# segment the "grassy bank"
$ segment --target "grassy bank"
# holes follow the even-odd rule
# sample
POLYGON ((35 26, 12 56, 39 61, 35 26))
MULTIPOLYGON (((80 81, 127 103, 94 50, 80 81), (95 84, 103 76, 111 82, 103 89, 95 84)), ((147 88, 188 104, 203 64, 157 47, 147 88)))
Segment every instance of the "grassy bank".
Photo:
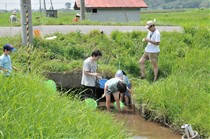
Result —
POLYGON ((79 101, 73 97, 69 95, 60 95, 47 86, 44 78, 36 74, 25 74, 19 72, 10 77, 4 77, 0 75, 0 95, 1 93, 0 102, 0 138, 68 138, 117 138, 115 137, 123 138, 127 138, 128 134, 122 123, 117 122, 111 117, 109 113, 104 112, 96 111, 86 106, 84 102, 79 101))

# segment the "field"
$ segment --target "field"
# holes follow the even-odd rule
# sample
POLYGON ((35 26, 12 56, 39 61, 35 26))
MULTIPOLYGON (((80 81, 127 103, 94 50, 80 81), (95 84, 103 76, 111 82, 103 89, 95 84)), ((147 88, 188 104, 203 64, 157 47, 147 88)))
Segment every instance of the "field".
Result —
MULTIPOLYGON (((158 25, 181 25, 184 29, 184 33, 172 32, 161 32, 161 51, 159 61, 160 72, 158 82, 152 82, 153 76, 152 66, 148 61, 146 64, 147 77, 145 81, 136 78, 139 74, 139 68, 138 61, 144 50, 144 46, 141 42, 142 38, 146 36, 146 32, 135 31, 128 33, 123 33, 119 31, 112 32, 110 36, 102 34, 98 30, 94 30, 87 34, 83 34, 80 32, 75 32, 64 35, 59 33, 55 34, 57 38, 51 41, 44 40, 40 38, 36 38, 31 49, 31 62, 32 72, 28 75, 27 57, 28 59, 27 47, 22 46, 20 36, 8 37, 0 38, 0 45, 7 43, 12 43, 19 50, 12 54, 13 63, 20 71, 14 72, 13 76, 6 78, 0 76, 1 89, 0 108, 0 136, 3 138, 12 138, 16 137, 27 138, 66 138, 70 137, 81 138, 89 137, 90 138, 126 138, 129 136, 121 123, 114 125, 110 115, 104 112, 93 111, 83 105, 73 96, 68 97, 60 95, 60 92, 55 93, 42 83, 46 80, 42 74, 47 71, 60 71, 58 72, 70 71, 81 68, 84 58, 90 55, 91 51, 96 48, 102 50, 103 56, 99 63, 100 66, 99 71, 103 76, 112 77, 118 68, 122 69, 126 71, 132 82, 136 102, 136 106, 146 105, 147 114, 146 118, 166 125, 180 132, 180 126, 186 123, 191 124, 194 130, 198 131, 202 138, 208 138, 210 135, 210 119, 209 115, 210 111, 210 77, 210 64, 209 60, 210 50, 209 10, 196 10, 172 11, 164 12, 162 11, 154 12, 143 11, 142 17, 142 21, 138 23, 128 23, 131 25, 144 25, 146 20, 156 18, 158 25), (186 16, 190 13, 196 16, 186 16)), ((82 21, 77 24, 91 24, 90 21, 82 21)), ((113 24, 118 25, 123 23, 103 23, 103 25, 113 24)), ((43 22, 47 23, 51 19, 47 19, 43 22)), ((58 18, 56 22, 62 24, 58 18)), ((50 21, 54 23, 55 19, 50 21)))
MULTIPOLYGON (((198 9, 194 9, 170 10, 150 11, 142 9, 141 14, 141 21, 139 22, 128 22, 124 23, 118 22, 94 22, 89 20, 81 21, 77 23, 72 22, 73 18, 74 18, 76 13, 74 12, 58 12, 58 18, 45 18, 44 13, 40 14, 39 12, 33 12, 32 17, 33 25, 67 25, 71 24, 94 25, 131 25, 135 26, 144 25, 146 21, 156 19, 157 23, 157 25, 181 25, 181 26, 190 24, 190 26, 195 25, 208 25, 210 21, 209 17, 210 15, 210 10, 208 9, 202 9, 204 10, 198 9)), ((10 13, 0 13, 0 19, 2 19, 0 22, 0 26, 11 26, 9 22, 9 19, 10 13)), ((20 22, 12 25, 13 26, 20 26, 20 22)), ((17 17, 20 18, 20 14, 18 14, 17 17)))

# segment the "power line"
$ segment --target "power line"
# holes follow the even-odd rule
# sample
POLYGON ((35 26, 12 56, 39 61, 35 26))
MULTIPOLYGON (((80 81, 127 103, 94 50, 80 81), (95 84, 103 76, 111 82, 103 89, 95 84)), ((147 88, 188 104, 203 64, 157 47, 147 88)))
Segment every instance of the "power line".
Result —
MULTIPOLYGON (((19 3, 4 2, 2 3, 1 1, 0 4, 21 4, 19 3)), ((58 2, 53 2, 53 4, 64 4, 68 2, 62 2, 64 3, 58 2)), ((34 4, 41 4, 39 3, 31 3, 34 4)), ((73 3, 75 2, 71 2, 69 3, 73 3)), ((51 3, 47 3, 45 4, 49 4, 51 3)))

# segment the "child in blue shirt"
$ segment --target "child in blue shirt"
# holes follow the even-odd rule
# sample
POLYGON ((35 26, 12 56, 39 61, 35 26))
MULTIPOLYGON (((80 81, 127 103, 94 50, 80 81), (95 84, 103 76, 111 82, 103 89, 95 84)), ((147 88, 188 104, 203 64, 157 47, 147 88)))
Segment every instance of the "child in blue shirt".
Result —
POLYGON ((12 67, 12 63, 10 57, 10 53, 13 51, 15 51, 15 47, 14 49, 13 46, 10 44, 5 44, 3 47, 3 53, 0 57, 0 73, 2 73, 6 76, 9 76, 11 74, 12 70, 13 69, 17 70, 17 68, 13 66, 12 67))

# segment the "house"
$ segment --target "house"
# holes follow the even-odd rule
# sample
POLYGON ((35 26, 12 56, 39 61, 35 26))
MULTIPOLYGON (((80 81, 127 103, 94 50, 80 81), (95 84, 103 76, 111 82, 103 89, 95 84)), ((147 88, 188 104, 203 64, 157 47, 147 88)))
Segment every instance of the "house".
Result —
MULTIPOLYGON (((140 14, 141 8, 147 8, 147 6, 144 2, 143 0, 84 0, 85 6, 85 18, 90 20, 97 21, 105 22, 109 21, 124 22, 139 22, 140 20, 140 14)), ((80 10, 80 0, 76 0, 74 5, 74 9, 76 10, 80 10)))

